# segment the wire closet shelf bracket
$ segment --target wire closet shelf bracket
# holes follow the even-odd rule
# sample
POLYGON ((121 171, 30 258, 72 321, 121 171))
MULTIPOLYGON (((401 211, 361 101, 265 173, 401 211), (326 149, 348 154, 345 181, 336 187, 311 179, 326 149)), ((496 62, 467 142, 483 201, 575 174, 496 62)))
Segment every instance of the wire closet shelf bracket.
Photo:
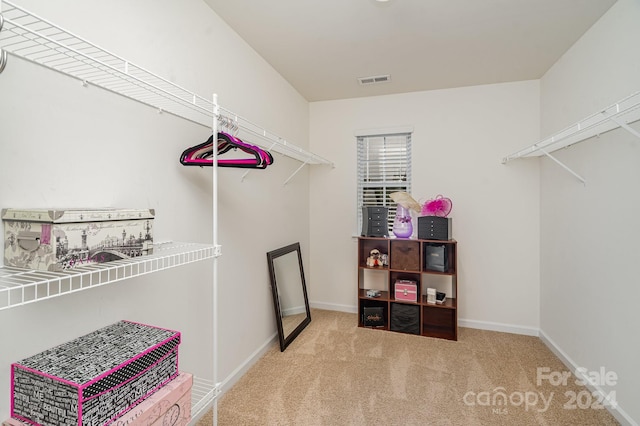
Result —
POLYGON ((551 136, 528 147, 507 156, 502 159, 503 164, 514 159, 545 155, 573 175, 584 184, 586 179, 576 173, 550 153, 558 150, 618 128, 622 128, 640 139, 640 133, 629 125, 640 120, 640 91, 628 96, 614 104, 598 112, 591 115, 569 127, 551 136))

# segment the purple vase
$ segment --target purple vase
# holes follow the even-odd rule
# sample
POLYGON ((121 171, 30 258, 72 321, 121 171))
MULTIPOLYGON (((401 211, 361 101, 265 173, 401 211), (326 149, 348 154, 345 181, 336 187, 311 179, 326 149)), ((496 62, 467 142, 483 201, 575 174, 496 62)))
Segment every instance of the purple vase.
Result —
POLYGON ((412 236, 413 230, 412 220, 410 212, 408 209, 399 204, 398 203, 395 217, 392 231, 396 237, 401 238, 408 238, 412 236))

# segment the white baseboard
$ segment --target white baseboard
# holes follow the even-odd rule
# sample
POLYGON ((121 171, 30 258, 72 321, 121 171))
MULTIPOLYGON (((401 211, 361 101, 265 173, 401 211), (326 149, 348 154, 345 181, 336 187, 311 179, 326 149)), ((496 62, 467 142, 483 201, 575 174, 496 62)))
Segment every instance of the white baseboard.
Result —
POLYGON ((254 352, 228 376, 220 383, 220 397, 235 384, 270 348, 274 344, 278 342, 278 334, 276 332, 254 352))
MULTIPOLYGON (((596 384, 590 383, 587 376, 579 370, 580 367, 542 330, 540 330, 540 338, 551 351, 564 363, 567 368, 573 372, 576 377, 582 381, 589 390, 596 392, 606 400, 607 392, 600 386, 596 384)), ((634 426, 639 426, 618 404, 614 408, 609 404, 605 404, 605 406, 610 413, 623 425, 634 426)))
POLYGON ((463 319, 458 319, 458 326, 462 327, 494 331, 509 333, 532 336, 539 336, 539 329, 531 327, 519 326, 500 323, 463 319))
MULTIPOLYGON (((457 324, 462 327, 495 331, 510 333, 533 336, 539 336, 539 331, 537 328, 511 325, 507 324, 482 321, 459 319, 457 324)), ((310 306, 313 308, 352 313, 357 313, 357 306, 336 304, 320 302, 310 302, 310 306)))
POLYGON ((310 302, 310 307, 319 309, 335 311, 351 313, 357 313, 357 306, 335 304, 319 302, 310 302))
POLYGON ((272 345, 278 343, 278 334, 276 332, 262 345, 255 351, 229 375, 225 379, 220 382, 220 392, 216 399, 210 403, 207 407, 203 409, 192 418, 190 424, 196 424, 198 420, 204 416, 214 405, 216 401, 223 396, 225 392, 232 388, 235 383, 261 358, 272 345))

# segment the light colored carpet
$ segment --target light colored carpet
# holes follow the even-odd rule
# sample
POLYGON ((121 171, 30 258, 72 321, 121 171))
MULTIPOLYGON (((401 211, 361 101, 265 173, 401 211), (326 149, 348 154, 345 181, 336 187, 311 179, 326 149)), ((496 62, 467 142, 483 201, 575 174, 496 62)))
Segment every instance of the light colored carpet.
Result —
POLYGON ((298 326, 306 317, 306 311, 303 313, 294 314, 290 315, 287 315, 282 318, 282 322, 283 332, 286 337, 295 330, 298 326))
MULTIPOLYGON (((598 407, 587 388, 575 384, 575 378, 571 377, 565 385, 553 386, 547 379, 537 385, 537 367, 548 367, 550 372, 562 372, 568 370, 538 337, 534 337, 464 328, 460 328, 457 342, 362 328, 358 328, 356 314, 312 309, 312 322, 284 352, 280 352, 277 342, 218 402, 218 422, 219 426, 270 425, 457 425, 618 425, 607 409, 598 407), (592 404, 587 404, 587 394, 592 404)), ((196 425, 212 425, 212 413, 207 413, 196 425)))

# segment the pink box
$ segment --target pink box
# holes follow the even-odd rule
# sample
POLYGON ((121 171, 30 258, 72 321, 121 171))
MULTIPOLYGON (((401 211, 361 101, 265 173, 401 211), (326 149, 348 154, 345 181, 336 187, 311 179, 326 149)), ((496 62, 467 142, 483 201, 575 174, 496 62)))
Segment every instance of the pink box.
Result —
POLYGON ((176 426, 187 426, 191 420, 191 392, 189 391, 178 401, 172 406, 155 422, 150 426, 165 426, 169 425, 176 426))
MULTIPOLYGON (((180 373, 180 375, 159 390, 133 409, 110 424, 110 426, 187 426, 191 420, 191 406, 192 400, 191 395, 192 375, 188 373, 180 373)), ((2 426, 31 426, 14 418, 9 418, 2 423, 2 426)))
POLYGON ((33 425, 53 426, 66 425, 88 426, 109 424, 178 376, 178 348, 181 338, 180 332, 128 321, 121 321, 12 364, 11 377, 11 417, 33 425))
POLYGON ((187 425, 191 418, 191 391, 193 380, 191 373, 181 372, 177 377, 162 387, 133 409, 117 419, 110 425, 115 426, 131 426, 168 425, 180 426, 187 425))
POLYGON ((397 280, 395 283, 395 298, 396 300, 412 302, 417 302, 417 283, 413 281, 405 280, 397 280))

